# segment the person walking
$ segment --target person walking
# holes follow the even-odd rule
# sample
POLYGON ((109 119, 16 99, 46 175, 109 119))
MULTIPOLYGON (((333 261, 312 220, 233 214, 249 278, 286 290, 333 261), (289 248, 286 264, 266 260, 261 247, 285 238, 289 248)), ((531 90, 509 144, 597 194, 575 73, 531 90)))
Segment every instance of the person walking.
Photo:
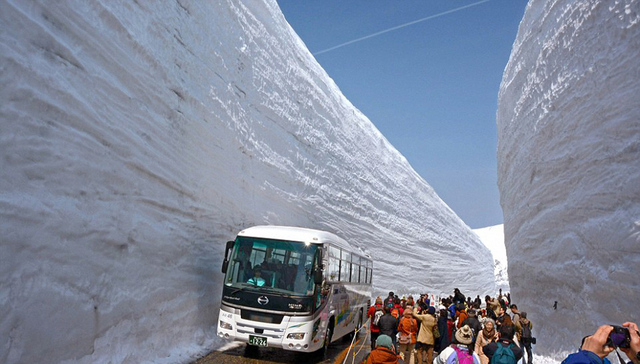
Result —
POLYGON ((434 347, 435 341, 433 333, 433 329, 436 324, 435 311, 435 307, 428 307, 426 314, 419 314, 413 313, 413 317, 421 322, 417 340, 416 347, 417 352, 416 357, 417 364, 432 364, 434 347))
POLYGON ((378 324, 379 320, 383 314, 383 302, 381 298, 377 297, 373 306, 370 307, 367 313, 367 317, 370 319, 371 341, 371 350, 375 349, 376 340, 380 333, 380 330, 378 324))
POLYGON ((496 342, 492 342, 482 348, 484 353, 489 359, 489 363, 493 362, 493 357, 496 356, 497 362, 511 364, 516 364, 523 356, 522 349, 516 345, 513 341, 515 330, 514 325, 502 325, 499 330, 499 340, 496 342))
POLYGON ((414 364, 415 360, 414 355, 414 349, 417 341, 418 325, 417 320, 413 316, 413 307, 407 306, 404 311, 403 316, 400 320, 398 326, 399 338, 398 336, 399 354, 403 355, 405 363, 414 364))
POLYGON ((475 340, 479 334, 482 329, 482 327, 479 321, 476 316, 476 311, 473 309, 469 309, 468 312, 468 317, 462 322, 462 326, 466 325, 470 327, 472 329, 474 337, 474 341, 473 344, 475 344, 475 340))
POLYGON ((440 338, 437 340, 438 344, 436 348, 437 352, 441 352, 451 344, 451 338, 448 325, 447 324, 449 313, 447 309, 440 309, 440 315, 438 319, 437 324, 438 330, 440 334, 440 338))
POLYGON ((464 304, 460 303, 461 304, 457 304, 456 309, 457 323, 455 328, 460 329, 463 325, 464 320, 466 320, 468 316, 468 314, 465 308, 464 304))
POLYGON ((383 308, 384 314, 379 320, 378 325, 380 331, 380 335, 385 335, 389 336, 392 340, 394 348, 397 348, 396 343, 396 339, 398 331, 398 319, 392 315, 390 307, 386 306, 383 308))
POLYGON ((364 362, 366 364, 399 364, 399 360, 398 356, 395 351, 391 338, 388 335, 380 334, 376 340, 375 344, 375 348, 370 352, 368 356, 364 362))
POLYGON ((496 320, 496 323, 498 327, 505 326, 513 326, 513 323, 510 316, 506 313, 506 311, 504 307, 500 306, 499 310, 499 314, 496 320))
POLYGON ((477 336, 475 346, 475 351, 478 355, 482 364, 489 364, 489 360, 488 356, 483 353, 483 347, 493 342, 497 341, 499 337, 497 332, 495 328, 495 323, 493 319, 487 318, 485 321, 483 328, 477 336))
POLYGON ((441 352, 435 359, 434 364, 451 364, 455 363, 460 364, 481 364, 479 357, 473 350, 473 334, 471 328, 465 325, 461 329, 457 330, 452 344, 441 352))
POLYGON ((525 364, 532 364, 532 344, 533 340, 532 331, 532 323, 527 318, 527 312, 521 312, 519 321, 515 322, 516 330, 516 336, 522 348, 526 351, 527 355, 527 359, 525 364))

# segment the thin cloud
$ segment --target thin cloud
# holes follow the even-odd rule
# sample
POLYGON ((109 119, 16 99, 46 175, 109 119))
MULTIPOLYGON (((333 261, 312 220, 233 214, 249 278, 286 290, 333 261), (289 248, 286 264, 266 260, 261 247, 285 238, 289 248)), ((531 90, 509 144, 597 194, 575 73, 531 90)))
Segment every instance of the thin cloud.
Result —
POLYGON ((429 20, 449 14, 459 11, 488 2, 489 0, 483 0, 478 2, 470 4, 450 10, 413 21, 390 28, 365 36, 322 50, 312 54, 315 56, 332 51, 339 48, 371 38, 396 30, 415 24, 429 20))

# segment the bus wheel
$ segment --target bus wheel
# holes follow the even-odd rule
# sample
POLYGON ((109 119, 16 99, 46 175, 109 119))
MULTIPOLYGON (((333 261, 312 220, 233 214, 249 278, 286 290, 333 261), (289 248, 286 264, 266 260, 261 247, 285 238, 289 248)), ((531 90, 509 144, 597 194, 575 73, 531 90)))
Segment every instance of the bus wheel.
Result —
POLYGON ((328 348, 331 342, 331 338, 333 334, 333 325, 329 325, 325 333, 325 339, 324 339, 322 351, 323 357, 326 357, 328 350, 328 348))

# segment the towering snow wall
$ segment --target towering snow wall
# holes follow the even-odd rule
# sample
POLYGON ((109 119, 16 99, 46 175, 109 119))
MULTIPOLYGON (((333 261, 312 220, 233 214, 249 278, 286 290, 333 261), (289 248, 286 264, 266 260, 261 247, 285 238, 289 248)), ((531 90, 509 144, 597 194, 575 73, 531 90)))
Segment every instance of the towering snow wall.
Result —
POLYGON ((592 333, 602 324, 620 324, 628 320, 640 320, 637 304, 640 291, 640 190, 640 0, 615 1, 531 0, 528 5, 504 75, 499 96, 498 133, 499 186, 505 219, 505 234, 512 299, 530 314, 538 341, 537 352, 575 350, 583 336, 592 333), (552 307, 557 300, 557 311, 552 307))
POLYGON ((371 253, 375 260, 375 290, 450 292, 454 285, 468 292, 494 292, 492 254, 362 114, 341 93, 286 22, 275 1, 205 1, 146 2, 110 1, 4 1, 0 7, 1 86, 0 185, 0 258, 0 363, 183 362, 221 344, 214 334, 222 282, 220 270, 223 247, 240 229, 257 224, 280 224, 325 229, 338 234, 371 253))

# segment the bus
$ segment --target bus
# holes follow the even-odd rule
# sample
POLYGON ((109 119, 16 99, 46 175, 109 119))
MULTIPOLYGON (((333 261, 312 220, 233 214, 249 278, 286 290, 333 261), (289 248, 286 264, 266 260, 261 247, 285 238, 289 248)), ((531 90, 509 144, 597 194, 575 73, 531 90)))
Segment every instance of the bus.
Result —
POLYGON ((244 342, 251 346, 262 347, 273 347, 302 352, 313 352, 323 349, 325 353, 328 346, 334 341, 359 329, 366 320, 367 311, 371 304, 373 264, 370 256, 354 249, 343 239, 329 232, 303 228, 279 226, 255 226, 239 232, 235 240, 227 242, 222 268, 225 275, 217 331, 217 335, 224 339, 244 342))

